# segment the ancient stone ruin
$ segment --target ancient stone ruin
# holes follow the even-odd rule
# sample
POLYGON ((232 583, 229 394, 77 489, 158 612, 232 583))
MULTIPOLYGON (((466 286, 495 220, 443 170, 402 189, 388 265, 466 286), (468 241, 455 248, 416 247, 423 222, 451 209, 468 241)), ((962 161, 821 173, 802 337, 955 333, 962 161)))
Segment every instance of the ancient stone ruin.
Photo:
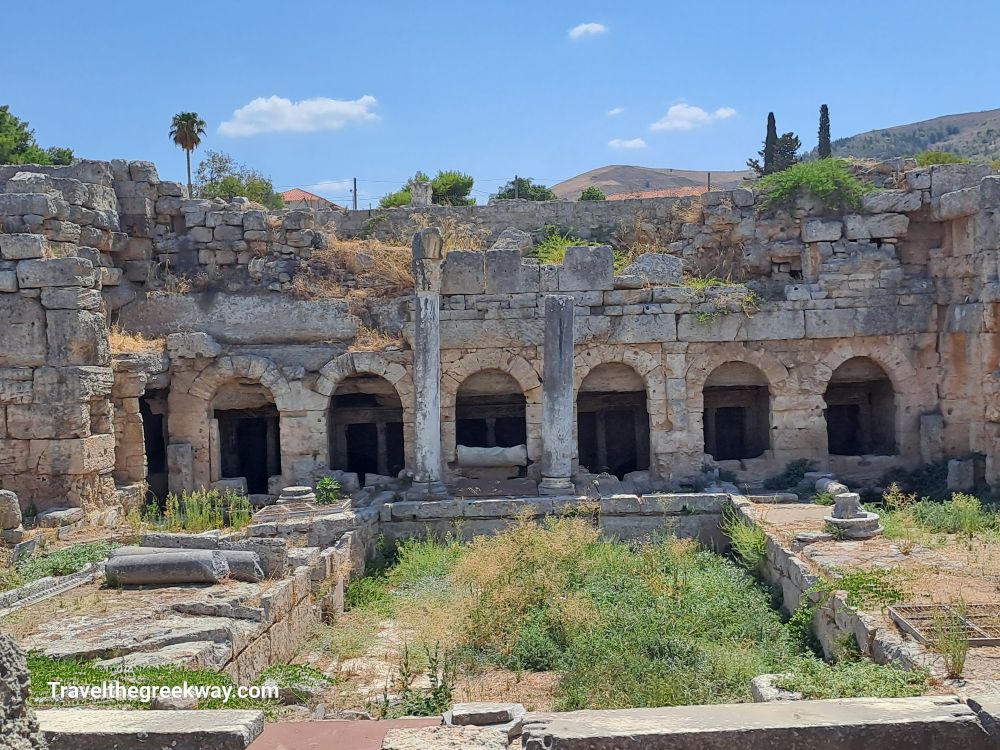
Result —
POLYGON ((997 485, 995 385, 991 360, 1000 180, 976 165, 944 165, 875 175, 890 188, 867 195, 862 210, 837 216, 806 200, 795 211, 761 214, 749 189, 711 193, 679 219, 678 199, 473 207, 421 206, 382 212, 267 212, 249 203, 191 199, 144 162, 81 162, 68 167, 3 167, 0 171, 0 288, 7 333, 0 357, 0 403, 3 409, 0 482, 39 523, 65 523, 80 508, 93 521, 137 502, 139 481, 159 494, 227 483, 267 502, 288 485, 312 486, 325 471, 353 473, 366 489, 403 476, 410 496, 440 497, 465 476, 524 479, 520 493, 563 492, 591 475, 608 475, 607 487, 639 490, 692 487, 707 464, 753 484, 796 458, 809 458, 848 481, 869 483, 889 469, 956 459, 955 483, 997 485), (343 297, 304 298, 293 291, 331 238, 409 229, 419 221, 461 221, 494 238, 506 227, 531 233, 550 222, 598 243, 569 249, 560 265, 538 264, 515 245, 483 251, 450 247, 437 233, 421 232, 413 248, 414 289, 358 304, 343 297), (609 240, 626 224, 654 237, 670 254, 646 254, 617 271, 609 240), (696 290, 683 284, 682 269, 703 273, 709 257, 750 284, 696 290), (108 327, 167 343, 158 350, 111 353, 108 327), (353 344, 360 325, 388 331, 400 344, 366 352, 353 344), (481 451, 523 445, 523 454, 481 451))
MULTIPOLYGON (((96 658, 109 665, 178 663, 215 669, 245 681, 286 659, 306 630, 342 608, 344 584, 362 571, 376 543, 461 526, 465 535, 495 531, 515 517, 597 507, 601 531, 625 539, 665 530, 723 548, 720 519, 727 510, 762 524, 760 509, 799 499, 761 486, 798 459, 814 462, 803 481, 832 497, 832 508, 801 511, 811 530, 768 535, 764 577, 783 590, 789 610, 806 596, 816 575, 803 560, 833 569, 841 551, 881 533, 878 515, 862 508, 858 491, 877 486, 888 471, 947 464, 950 489, 1000 491, 1000 394, 996 374, 1000 177, 977 165, 880 164, 866 176, 878 185, 855 210, 832 211, 805 195, 793 207, 766 212, 751 188, 712 192, 695 199, 528 203, 500 201, 483 207, 414 206, 382 211, 267 211, 250 201, 191 199, 178 183, 161 181, 150 162, 82 162, 63 167, 0 166, 0 314, 6 322, 0 354, 0 533, 12 557, 31 554, 31 530, 51 528, 56 538, 84 527, 121 524, 146 504, 207 488, 247 496, 255 515, 242 532, 200 534, 148 533, 67 581, 51 580, 0 596, 0 617, 67 586, 121 586, 131 609, 37 626, 24 642, 52 657, 96 658), (582 239, 557 263, 540 262, 531 253, 551 225, 582 239), (332 503, 324 494, 332 479, 343 492, 332 503)), ((882 661, 918 666, 925 657, 833 596, 817 634, 825 649, 848 633, 867 635, 882 661)), ((578 747, 567 736, 617 743, 620 732, 587 713, 531 716, 517 727, 525 747, 578 747)), ((979 710, 916 698, 904 711, 958 728, 986 748, 979 710)), ((686 732, 676 715, 667 712, 620 717, 649 734, 686 732)), ((240 717, 232 746, 243 746, 260 731, 259 715, 240 717)), ((775 731, 794 731, 769 707, 754 714, 775 731)), ((818 722, 847 720, 840 704, 817 708, 818 722)), ((857 713, 864 726, 878 725, 878 705, 857 713)), ((698 721, 726 722, 706 708, 698 721)), ((903 735, 884 727, 887 744, 903 735)))

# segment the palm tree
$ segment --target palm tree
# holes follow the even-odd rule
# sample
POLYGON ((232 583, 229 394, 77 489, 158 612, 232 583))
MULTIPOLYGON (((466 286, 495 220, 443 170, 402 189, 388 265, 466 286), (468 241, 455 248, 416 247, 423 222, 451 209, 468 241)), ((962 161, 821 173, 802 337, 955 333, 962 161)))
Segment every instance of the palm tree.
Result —
POLYGON ((201 137, 205 135, 206 123, 194 112, 183 112, 174 116, 169 135, 175 144, 185 150, 187 163, 187 180, 189 191, 189 197, 193 197, 193 189, 191 173, 191 152, 200 145, 201 137))

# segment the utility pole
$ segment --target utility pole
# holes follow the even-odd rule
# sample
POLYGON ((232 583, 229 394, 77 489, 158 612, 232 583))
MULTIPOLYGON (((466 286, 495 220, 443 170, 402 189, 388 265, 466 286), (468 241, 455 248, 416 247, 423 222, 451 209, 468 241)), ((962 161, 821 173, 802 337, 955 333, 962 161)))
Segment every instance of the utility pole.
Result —
POLYGON ((707 172, 707 189, 710 193, 711 189, 711 171, 707 172))
POLYGON ((518 177, 515 173, 514 182, 514 198, 517 199, 519 198, 519 184, 518 177))
POLYGON ((357 211, 358 207, 357 180, 357 177, 353 177, 353 188, 352 192, 353 202, 353 210, 357 211))

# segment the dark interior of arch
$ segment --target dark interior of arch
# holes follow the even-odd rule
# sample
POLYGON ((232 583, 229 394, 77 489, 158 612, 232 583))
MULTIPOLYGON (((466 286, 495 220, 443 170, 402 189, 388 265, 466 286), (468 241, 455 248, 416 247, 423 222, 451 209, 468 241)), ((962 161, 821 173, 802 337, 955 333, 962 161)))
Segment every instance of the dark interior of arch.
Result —
POLYGON ((142 420, 144 444, 147 469, 147 490, 155 498, 162 501, 167 495, 167 474, 166 449, 168 432, 167 425, 167 392, 163 390, 148 390, 139 399, 139 409, 142 420))
POLYGON ((525 444, 527 439, 526 420, 526 400, 516 380, 508 374, 498 370, 487 370, 470 375, 460 386, 456 395, 455 413, 456 444, 472 447, 508 447, 525 444))
POLYGON ((720 366, 709 377, 703 389, 703 421, 705 452, 718 461, 755 458, 760 456, 770 447, 770 395, 766 379, 762 372, 755 367, 746 363, 732 362, 720 366))
POLYGON ((264 494, 268 492, 268 478, 281 473, 281 457, 279 415, 268 390, 262 385, 251 383, 233 383, 222 387, 213 399, 213 416, 218 422, 221 474, 223 478, 245 477, 247 484, 248 492, 252 494, 264 494))
POLYGON ((343 379, 332 398, 328 414, 330 443, 329 448, 331 468, 357 473, 363 485, 366 473, 396 477, 405 465, 402 403, 394 387, 384 378, 373 375, 357 375, 343 379))
POLYGON ((648 469, 650 456, 649 420, 646 402, 645 384, 632 368, 623 364, 606 364, 595 367, 581 384, 577 399, 577 432, 579 465, 594 473, 608 473, 620 478, 633 471, 648 469))
POLYGON ((889 455, 896 452, 895 424, 895 399, 892 384, 885 372, 877 363, 865 357, 856 357, 845 362, 835 370, 824 394, 829 453, 833 455, 889 455))

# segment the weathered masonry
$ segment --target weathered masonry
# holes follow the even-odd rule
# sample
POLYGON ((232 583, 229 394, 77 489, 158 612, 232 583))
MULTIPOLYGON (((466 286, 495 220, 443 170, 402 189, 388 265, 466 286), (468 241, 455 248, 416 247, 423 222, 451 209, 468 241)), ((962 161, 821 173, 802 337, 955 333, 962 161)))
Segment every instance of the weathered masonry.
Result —
POLYGON ((95 515, 135 501, 138 481, 160 494, 224 482, 272 497, 285 485, 313 484, 324 471, 354 472, 367 488, 403 473, 411 497, 442 497, 468 481, 518 482, 518 494, 571 494, 602 472, 641 491, 685 487, 709 464, 752 484, 803 457, 855 483, 875 482, 888 468, 970 458, 992 489, 1000 489, 998 351, 1000 177, 974 164, 903 170, 886 166, 873 176, 888 188, 869 194, 858 211, 837 215, 805 200, 792 212, 760 213, 750 189, 708 193, 697 204, 673 199, 595 203, 502 203, 485 207, 312 214, 307 211, 266 212, 252 203, 187 199, 180 184, 161 181, 149 162, 80 162, 68 167, 0 167, 0 486, 17 492, 25 511, 72 505, 95 515), (552 223, 598 244, 569 249, 561 265, 539 265, 508 240, 486 251, 446 246, 432 229, 416 235, 413 257, 416 288, 363 309, 338 297, 304 298, 295 294, 295 281, 331 238, 460 220, 493 240, 508 226, 531 234, 552 223), (662 250, 617 271, 609 240, 619 226, 636 226, 662 250), (111 325, 167 341, 164 352, 111 354, 111 325), (736 271, 758 295, 752 303, 744 286, 700 291, 682 282, 682 271, 704 274, 736 271), (365 352, 353 345, 362 321, 400 335, 404 344, 365 352))

